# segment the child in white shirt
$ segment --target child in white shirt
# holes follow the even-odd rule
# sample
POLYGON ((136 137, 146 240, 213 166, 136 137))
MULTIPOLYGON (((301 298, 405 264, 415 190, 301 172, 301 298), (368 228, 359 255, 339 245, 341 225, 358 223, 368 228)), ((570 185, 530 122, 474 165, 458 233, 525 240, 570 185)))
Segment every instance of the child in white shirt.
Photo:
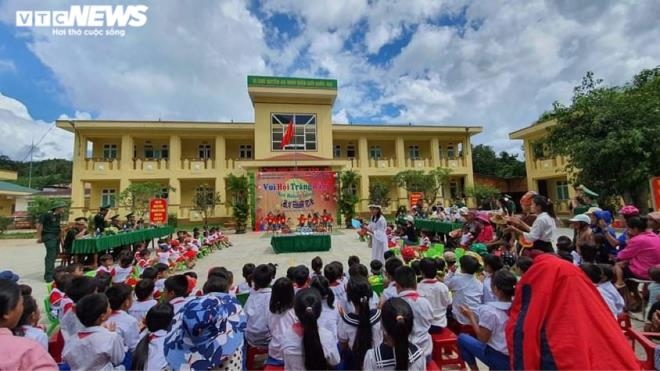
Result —
POLYGON ((114 274, 112 278, 112 283, 125 283, 133 272, 133 267, 132 262, 134 258, 129 255, 122 255, 119 260, 119 266, 114 268, 114 274))
POLYGON ((297 320, 293 308, 294 291, 292 281, 287 278, 283 277, 276 280, 272 288, 272 293, 270 298, 268 316, 268 327, 271 338, 268 347, 268 358, 265 364, 273 366, 282 366, 284 362, 282 350, 284 338, 287 332, 290 332, 292 327, 297 320))
POLYGON ((337 336, 340 348, 345 351, 349 351, 346 367, 349 369, 359 369, 363 362, 367 350, 381 343, 382 339, 382 334, 380 326, 380 310, 376 309, 370 309, 369 301, 373 294, 373 292, 366 278, 358 275, 350 278, 347 287, 347 294, 349 301, 352 305, 352 311, 343 313, 339 322, 337 336))
POLYGON ((245 281, 238 285, 238 293, 247 293, 251 291, 252 285, 252 275, 255 269, 255 265, 251 263, 246 263, 242 268, 242 275, 245 281))
POLYGON ((494 301, 498 301, 497 300, 492 291, 491 284, 492 277, 494 273, 504 267, 503 263, 500 257, 492 254, 490 254, 484 257, 484 273, 485 277, 483 283, 483 294, 482 303, 486 303, 494 301))
POLYGON ((283 340, 282 349, 285 370, 303 370, 332 369, 341 361, 334 335, 327 329, 318 325, 318 321, 322 311, 322 298, 318 291, 312 288, 306 288, 300 290, 295 297, 293 309, 296 313, 292 317, 297 320, 286 332, 283 340))
POLYGON ((38 306, 34 298, 30 295, 23 295, 23 312, 14 331, 13 331, 15 335, 31 339, 39 343, 47 352, 48 348, 48 338, 43 329, 37 327, 40 318, 40 314, 38 306))
POLYGON ((183 275, 174 275, 166 279, 164 285, 163 298, 165 302, 169 302, 174 308, 175 315, 179 310, 185 303, 188 292, 188 279, 183 275))
POLYGON ((118 332, 121 336, 128 352, 132 352, 135 348, 140 338, 139 334, 140 328, 137 320, 126 312, 132 306, 132 288, 126 284, 120 283, 114 285, 106 291, 110 307, 112 311, 110 316, 107 321, 116 325, 118 332))
POLYGON ((247 321, 245 333, 246 340, 250 346, 262 348, 266 348, 270 340, 270 334, 268 326, 268 308, 271 296, 271 291, 270 284, 272 277, 272 273, 271 269, 268 265, 262 264, 255 268, 253 275, 253 286, 254 290, 249 296, 244 308, 247 317, 247 321))
POLYGON ((347 298, 346 293, 345 286, 342 282, 342 266, 340 262, 334 261, 324 266, 324 275, 328 281, 330 289, 332 290, 335 298, 335 303, 339 306, 340 310, 346 310, 347 302, 347 298))
POLYGON ((335 303, 335 299, 334 294, 330 288, 328 280, 324 276, 314 276, 311 281, 311 287, 317 289, 321 295, 322 299, 322 310, 318 322, 319 327, 327 329, 334 338, 334 342, 337 343, 337 334, 340 317, 339 312, 335 303))
POLYGON ((473 311, 466 305, 461 305, 458 309, 469 322, 477 338, 463 333, 458 335, 458 344, 463 359, 473 371, 477 368, 477 358, 491 369, 499 370, 510 369, 509 354, 507 346, 505 329, 509 318, 509 311, 517 280, 515 276, 508 270, 499 270, 493 276, 492 282, 493 292, 498 300, 479 306, 473 311))
POLYGON ((461 272, 456 272, 456 267, 454 266, 452 271, 448 272, 445 282, 449 290, 453 293, 452 300, 452 306, 451 313, 454 319, 461 325, 465 325, 469 324, 469 319, 464 316, 459 309, 461 306, 465 306, 474 311, 481 304, 483 295, 483 285, 474 275, 478 270, 480 265, 476 258, 469 255, 464 255, 459 260, 461 272))
POLYGON ((111 316, 111 310, 106 296, 102 294, 93 294, 83 297, 76 305, 76 315, 84 328, 66 340, 62 354, 63 360, 74 370, 111 370, 122 363, 125 355, 125 350, 121 336, 115 331, 116 326, 112 324, 102 328, 102 324, 111 316))
POLYGON ((610 267, 605 265, 599 265, 588 263, 584 263, 579 266, 596 287, 615 318, 623 311, 625 303, 615 286, 611 282, 614 277, 614 273, 610 267), (603 272, 607 269, 607 273, 603 272))
POLYGON ((382 311, 383 342, 367 352, 361 369, 366 370, 397 370, 426 371, 426 360, 421 349, 409 341, 414 326, 413 313, 411 306, 404 300, 400 298, 390 298, 383 304, 382 311))
POLYGON ((442 331, 442 329, 447 327, 447 309, 451 302, 449 295, 449 291, 446 285, 437 279, 437 265, 435 259, 425 258, 420 261, 420 268, 424 277, 422 281, 418 283, 417 288, 419 295, 425 298, 430 302, 433 309, 433 318, 430 333, 436 333, 442 331))
POLYGON ((403 266, 403 262, 399 259, 394 257, 388 259, 385 263, 385 271, 386 285, 383 291, 381 299, 381 305, 387 300, 393 297, 397 297, 396 283, 394 279, 394 275, 397 268, 403 266))
POLYGON ((172 305, 168 303, 161 303, 152 307, 147 313, 145 319, 146 330, 141 335, 142 337, 133 354, 131 369, 136 370, 162 370, 169 367, 164 352, 164 344, 165 338, 169 330, 174 314, 172 305))
POLYGON ((431 244, 431 241, 429 236, 429 232, 425 230, 421 230, 421 238, 420 242, 419 247, 420 250, 425 251, 429 249, 431 244))
POLYGON ((103 254, 99 259, 101 264, 97 269, 96 273, 97 275, 102 272, 109 273, 111 276, 115 276, 114 261, 112 255, 108 254, 103 254))
POLYGON ((150 279, 142 279, 135 285, 135 292, 136 300, 132 304, 128 311, 129 314, 135 318, 138 322, 142 322, 145 317, 148 310, 157 304, 157 300, 153 299, 154 281, 150 279))
POLYGON ((430 332, 434 317, 433 309, 429 301, 425 298, 420 296, 416 290, 417 286, 416 276, 414 270, 407 266, 402 266, 395 271, 395 278, 398 296, 407 302, 411 306, 414 316, 414 322, 412 334, 410 335, 411 342, 421 349, 425 357, 431 356, 433 348, 430 332))
POLYGON ((83 328, 83 324, 78 319, 75 308, 77 302, 86 296, 97 292, 97 283, 95 279, 87 276, 73 277, 66 288, 66 296, 62 299, 60 315, 60 330, 65 342, 76 333, 83 328))

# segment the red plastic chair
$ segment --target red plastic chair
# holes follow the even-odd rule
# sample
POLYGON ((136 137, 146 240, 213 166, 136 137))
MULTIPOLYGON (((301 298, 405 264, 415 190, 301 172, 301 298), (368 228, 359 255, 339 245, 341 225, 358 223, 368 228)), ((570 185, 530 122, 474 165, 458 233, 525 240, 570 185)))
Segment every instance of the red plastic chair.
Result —
POLYGON ((443 369, 447 366, 457 366, 462 370, 466 369, 466 365, 461 356, 458 347, 457 336, 450 330, 446 328, 442 332, 438 333, 432 334, 432 341, 433 345, 432 360, 439 369, 443 369))
POLYGON ((259 367, 255 367, 255 360, 257 356, 262 355, 266 355, 267 357, 268 352, 268 348, 261 348, 253 347, 247 344, 246 366, 247 370, 260 370, 264 369, 264 365, 265 359, 261 362, 259 367))
POLYGON ((660 338, 660 333, 650 333, 640 332, 630 328, 626 334, 631 341, 634 351, 637 344, 641 347, 645 354, 645 359, 638 359, 639 365, 645 370, 655 370, 654 360, 655 354, 655 350, 658 345, 651 340, 651 338, 657 339, 660 338))
POLYGON ((432 360, 427 361, 426 367, 426 371, 441 371, 441 370, 435 362, 431 359, 432 360))

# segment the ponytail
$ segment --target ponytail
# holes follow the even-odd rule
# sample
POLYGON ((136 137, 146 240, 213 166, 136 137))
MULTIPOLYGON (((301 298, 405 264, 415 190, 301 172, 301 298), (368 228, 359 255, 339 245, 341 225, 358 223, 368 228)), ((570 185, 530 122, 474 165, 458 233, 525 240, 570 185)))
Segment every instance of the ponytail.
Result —
POLYGON ((294 301, 294 310, 303 328, 303 336, 302 341, 303 349, 304 365, 307 370, 327 370, 328 366, 325 357, 319 334, 319 330, 317 322, 322 310, 321 296, 317 289, 310 288, 306 288, 299 291, 296 295, 294 301))
POLYGON ((147 333, 138 343, 133 353, 132 359, 131 370, 144 370, 147 362, 149 349, 149 334, 147 333))
POLYGON ((396 370, 408 370, 409 364, 409 358, 408 354, 409 344, 409 332, 406 321, 402 315, 398 315, 395 320, 396 321, 392 337, 394 342, 396 365, 396 370))
POLYGON ((321 296, 321 297, 326 299, 327 304, 329 308, 334 309, 335 296, 333 291, 329 287, 329 283, 328 279, 323 276, 315 276, 312 280, 310 286, 312 288, 317 289, 321 296))
POLYGON ((356 336, 352 348, 353 358, 355 362, 351 367, 358 370, 363 363, 366 352, 372 347, 373 332, 370 317, 369 299, 373 296, 373 292, 367 280, 361 277, 359 278, 355 277, 350 279, 347 288, 347 294, 348 298, 356 308, 359 320, 356 336))
POLYGON ((396 363, 396 370, 408 370, 409 364, 409 346, 410 348, 409 337, 413 328, 413 314, 412 309, 406 301, 400 298, 396 297, 388 300, 383 304, 382 311, 382 323, 385 333, 394 344, 394 351, 396 363))

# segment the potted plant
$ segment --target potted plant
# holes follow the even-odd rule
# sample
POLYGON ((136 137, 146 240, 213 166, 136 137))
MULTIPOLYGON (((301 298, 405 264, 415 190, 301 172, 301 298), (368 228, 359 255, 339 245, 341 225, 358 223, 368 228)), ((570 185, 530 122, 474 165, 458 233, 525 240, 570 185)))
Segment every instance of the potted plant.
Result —
POLYGON ((249 181, 246 175, 237 176, 231 173, 226 179, 226 189, 228 193, 227 203, 232 206, 235 229, 237 234, 246 232, 246 226, 249 213, 249 181))

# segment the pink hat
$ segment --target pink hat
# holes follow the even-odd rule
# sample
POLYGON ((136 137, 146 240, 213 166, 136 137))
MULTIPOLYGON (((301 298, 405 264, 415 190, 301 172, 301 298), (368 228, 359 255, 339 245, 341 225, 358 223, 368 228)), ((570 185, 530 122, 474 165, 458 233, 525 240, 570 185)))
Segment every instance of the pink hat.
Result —
POLYGON ((636 216, 640 214, 639 209, 633 205, 626 205, 620 209, 619 213, 624 216, 636 216))

